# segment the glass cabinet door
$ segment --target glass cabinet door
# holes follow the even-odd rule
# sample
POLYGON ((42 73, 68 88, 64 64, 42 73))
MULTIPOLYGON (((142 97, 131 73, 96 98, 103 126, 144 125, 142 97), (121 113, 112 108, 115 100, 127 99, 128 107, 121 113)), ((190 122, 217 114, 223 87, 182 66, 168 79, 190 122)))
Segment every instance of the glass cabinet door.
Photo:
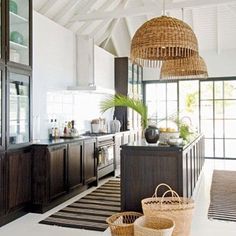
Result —
POLYGON ((13 62, 22 64, 27 65, 29 65, 29 54, 30 36, 29 29, 30 31, 29 22, 29 14, 30 0, 10 0, 9 3, 9 60, 13 62))
POLYGON ((29 142, 30 138, 29 137, 29 122, 30 114, 29 107, 30 103, 29 102, 29 77, 25 75, 22 75, 14 73, 9 73, 9 144, 16 144, 25 143, 29 142))

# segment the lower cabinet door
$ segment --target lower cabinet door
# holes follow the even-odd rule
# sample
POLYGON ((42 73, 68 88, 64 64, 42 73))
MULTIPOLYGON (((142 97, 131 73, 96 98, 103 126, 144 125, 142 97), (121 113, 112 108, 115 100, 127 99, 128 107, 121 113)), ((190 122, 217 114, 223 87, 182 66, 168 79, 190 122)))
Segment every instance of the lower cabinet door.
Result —
POLYGON ((74 143, 68 144, 68 185, 69 189, 72 189, 77 187, 83 184, 82 173, 82 152, 83 142, 78 142, 74 143))
POLYGON ((51 200, 65 193, 66 189, 66 174, 67 176, 66 169, 66 149, 67 151, 66 145, 59 145, 48 148, 48 154, 50 169, 49 174, 50 172, 49 179, 50 177, 49 190, 49 196, 50 200, 51 200))
POLYGON ((19 150, 21 151, 7 153, 8 165, 8 199, 8 210, 23 206, 25 204, 31 201, 31 149, 27 149, 25 150, 19 150))
POLYGON ((95 153, 95 140, 92 139, 91 141, 90 139, 84 141, 84 183, 86 184, 95 181, 97 178, 97 159, 95 153))

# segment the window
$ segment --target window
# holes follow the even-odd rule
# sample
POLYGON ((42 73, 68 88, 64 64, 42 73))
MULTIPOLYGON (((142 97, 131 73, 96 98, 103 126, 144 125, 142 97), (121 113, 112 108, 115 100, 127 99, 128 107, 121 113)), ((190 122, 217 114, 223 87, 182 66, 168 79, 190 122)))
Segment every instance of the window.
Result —
POLYGON ((148 107, 148 116, 152 122, 156 122, 159 127, 168 127, 173 125, 170 120, 171 115, 179 116, 179 118, 191 122, 195 129, 205 135, 205 156, 209 158, 236 158, 236 149, 233 148, 236 144, 236 78, 224 78, 220 79, 199 80, 181 80, 174 82, 145 82, 144 86, 145 90, 145 101, 148 107))

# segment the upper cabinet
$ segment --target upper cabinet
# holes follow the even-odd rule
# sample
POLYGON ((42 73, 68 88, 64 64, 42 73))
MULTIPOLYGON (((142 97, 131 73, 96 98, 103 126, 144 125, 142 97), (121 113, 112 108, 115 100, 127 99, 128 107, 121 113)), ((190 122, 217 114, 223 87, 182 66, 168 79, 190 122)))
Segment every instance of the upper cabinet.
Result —
POLYGON ((14 66, 22 68, 26 68, 30 70, 32 65, 32 0, 0 0, 1 7, 0 14, 1 14, 0 21, 1 30, 0 35, 1 42, 0 53, 0 60, 1 64, 6 64, 10 66, 14 66))
POLYGON ((31 36, 32 12, 31 10, 32 4, 31 0, 8 0, 7 3, 7 28, 6 26, 7 32, 7 58, 9 62, 21 64, 27 66, 31 66, 31 36))
POLYGON ((1 12, 0 23, 1 28, 0 35, 1 46, 0 49, 0 149, 7 149, 10 147, 24 146, 29 144, 31 140, 31 132, 32 128, 31 121, 31 103, 32 71, 32 0, 0 0, 0 14, 1 12))

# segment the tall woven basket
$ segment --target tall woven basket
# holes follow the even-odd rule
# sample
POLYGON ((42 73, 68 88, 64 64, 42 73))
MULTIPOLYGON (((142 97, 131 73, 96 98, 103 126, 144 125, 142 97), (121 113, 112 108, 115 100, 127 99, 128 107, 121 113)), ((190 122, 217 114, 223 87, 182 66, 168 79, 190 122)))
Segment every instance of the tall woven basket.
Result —
POLYGON ((137 212, 121 212, 123 213, 119 213, 115 214, 108 218, 107 219, 106 221, 109 225, 111 233, 112 236, 134 236, 134 221, 143 215, 137 212))
POLYGON ((175 227, 172 236, 190 236, 191 230, 192 215, 194 208, 194 201, 189 198, 179 197, 179 195, 166 184, 161 184, 157 186, 153 197, 144 199, 142 201, 142 206, 143 212, 146 217, 161 217, 168 218, 172 219, 175 223, 175 227), (158 190, 161 186, 165 186, 169 189, 159 198, 157 194, 158 190), (171 193, 171 197, 166 197, 167 193, 171 193))

